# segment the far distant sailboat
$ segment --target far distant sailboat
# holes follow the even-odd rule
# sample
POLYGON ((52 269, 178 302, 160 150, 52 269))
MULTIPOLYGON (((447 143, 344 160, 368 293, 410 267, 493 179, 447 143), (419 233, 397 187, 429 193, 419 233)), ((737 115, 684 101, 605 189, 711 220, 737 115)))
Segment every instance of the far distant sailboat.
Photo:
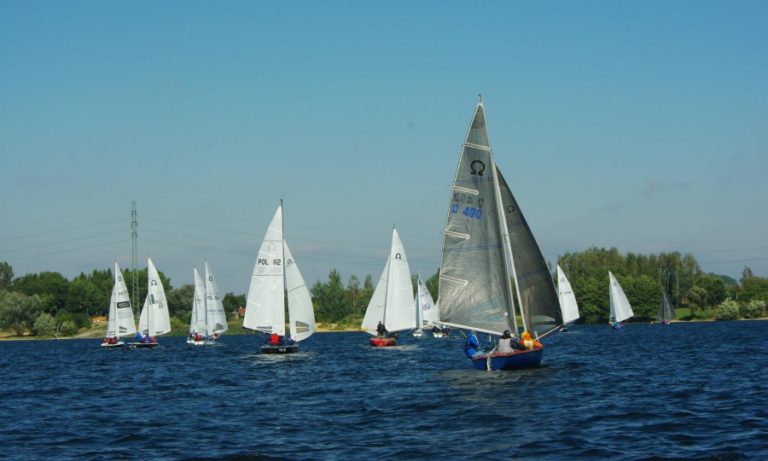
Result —
POLYGON ((163 285, 158 272, 152 260, 148 257, 148 267, 147 271, 148 283, 148 292, 141 313, 139 323, 139 332, 137 335, 138 342, 128 344, 134 347, 154 347, 158 345, 156 337, 171 332, 171 327, 167 301, 163 285))
POLYGON ((252 274, 247 297, 247 304, 243 327, 270 335, 261 347, 261 353, 276 353, 280 354, 297 352, 299 342, 311 336, 315 330, 315 320, 311 297, 284 237, 283 220, 283 207, 282 202, 275 213, 262 242, 252 274), (285 336, 286 311, 285 301, 287 296, 290 337, 285 336))
POLYGON ((429 291, 419 274, 417 277, 417 292, 415 299, 417 318, 416 328, 413 333, 414 337, 423 337, 423 329, 433 326, 438 318, 433 300, 429 291))
POLYGON ((204 264, 205 268, 205 301, 206 323, 206 344, 211 344, 218 340, 228 329, 226 314, 218 289, 213 273, 206 260, 204 264))
POLYGON ((666 289, 663 292, 663 297, 661 302, 659 308, 657 319, 661 324, 668 325, 675 317, 675 311, 673 307, 667 294, 666 289))
POLYGON ((362 325, 362 329, 374 336, 369 340, 372 347, 396 346, 397 342, 397 332, 416 328, 416 321, 415 304, 413 300, 413 290, 410 272, 404 249, 397 230, 393 228, 391 245, 387 261, 367 308, 362 325))
POLYGON ((579 319, 580 316, 576 299, 571 285, 564 272, 561 267, 557 264, 558 295, 562 316, 563 326, 560 331, 566 330, 569 325, 579 319))
POLYGON ((621 329, 623 326, 625 321, 631 318, 634 314, 630 304, 623 290, 615 276, 609 270, 609 299, 610 305, 609 322, 613 327, 615 329, 621 329))
POLYGON ((206 329, 205 287, 202 280, 196 268, 193 269, 194 285, 194 290, 191 316, 190 323, 189 335, 187 339, 187 343, 193 345, 204 345, 205 341, 206 329))
POLYGON ((120 347, 124 346, 124 342, 119 339, 121 337, 130 336, 136 333, 136 328, 134 320, 132 307, 125 282, 121 271, 117 262, 115 262, 114 269, 114 274, 115 280, 111 296, 106 334, 101 346, 107 348, 120 347))

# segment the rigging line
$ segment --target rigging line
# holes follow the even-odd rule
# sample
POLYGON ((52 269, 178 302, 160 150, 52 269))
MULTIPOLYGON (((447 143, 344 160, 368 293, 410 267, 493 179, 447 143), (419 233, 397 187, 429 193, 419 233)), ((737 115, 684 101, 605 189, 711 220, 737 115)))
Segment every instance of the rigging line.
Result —
POLYGON ((21 260, 53 255, 74 252, 87 249, 106 246, 121 243, 127 243, 131 241, 127 239, 109 242, 108 242, 86 246, 63 250, 32 255, 25 256, 14 258, 14 260, 21 260))
POLYGON ((218 231, 223 231, 247 235, 253 235, 252 231, 235 230, 213 226, 209 226, 196 224, 186 223, 161 219, 152 218, 148 218, 144 217, 144 223, 145 227, 147 222, 151 225, 154 222, 176 225, 182 226, 187 229, 208 229, 218 231))
MULTIPOLYGON (((727 249, 709 250, 699 251, 695 251, 695 253, 704 254, 708 253, 727 252, 745 251, 762 250, 768 249, 768 247, 755 247, 751 248, 747 248, 727 249)), ((693 251, 690 253, 694 253, 693 251)))
POLYGON ((0 254, 5 254, 17 252, 26 250, 51 246, 77 241, 84 240, 107 235, 111 235, 124 232, 127 230, 125 229, 118 230, 85 236, 75 238, 71 239, 30 246, 20 248, 16 248, 9 250, 0 250, 0 254))
POLYGON ((100 225, 122 221, 126 221, 126 218, 119 218, 90 224, 86 224, 67 228, 60 228, 55 230, 43 232, 35 234, 26 234, 0 238, 0 242, 17 239, 36 237, 46 235, 60 233, 72 230, 76 230, 85 228, 89 228, 100 225))

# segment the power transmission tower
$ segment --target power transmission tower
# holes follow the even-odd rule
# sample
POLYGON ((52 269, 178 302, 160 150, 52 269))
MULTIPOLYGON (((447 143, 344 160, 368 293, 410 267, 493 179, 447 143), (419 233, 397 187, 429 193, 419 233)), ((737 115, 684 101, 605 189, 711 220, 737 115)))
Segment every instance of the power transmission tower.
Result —
MULTIPOLYGON (((132 236, 132 293, 133 305, 134 307, 138 306, 138 282, 136 270, 138 248, 137 247, 138 242, 137 235, 138 222, 137 217, 136 202, 132 200, 132 214, 131 212, 132 220, 131 224, 132 236)), ((136 314, 135 309, 134 311, 134 317, 136 314)))

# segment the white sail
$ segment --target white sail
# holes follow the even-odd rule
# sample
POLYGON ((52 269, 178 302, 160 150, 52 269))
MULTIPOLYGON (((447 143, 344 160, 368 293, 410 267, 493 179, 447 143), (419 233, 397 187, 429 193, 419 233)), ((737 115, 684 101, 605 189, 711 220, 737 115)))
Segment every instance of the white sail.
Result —
POLYGON ((437 309, 429 291, 424 281, 418 275, 417 280, 417 310, 419 313, 419 321, 416 326, 420 328, 431 326, 437 324, 438 318, 437 309))
POLYGON ((393 229, 392 240, 388 259, 381 277, 367 308, 362 327, 371 334, 375 334, 378 322, 382 321, 389 332, 394 332, 413 329, 416 325, 415 305, 413 301, 413 290, 410 272, 403 246, 396 229, 393 229))
POLYGON ((313 307, 310 293, 306 286, 303 278, 288 246, 287 242, 284 242, 286 264, 285 265, 285 274, 288 305, 290 332, 292 338, 297 342, 309 338, 315 331, 315 320, 313 307))
POLYGON ((372 335, 376 335, 378 322, 383 321, 385 308, 390 260, 388 258, 373 294, 366 309, 362 325, 362 329, 372 335))
POLYGON ((609 321, 619 323, 624 321, 630 318, 634 315, 630 304, 624 292, 615 276, 609 271, 609 294, 610 308, 609 321))
POLYGON ((283 255, 282 206, 279 206, 268 228, 262 243, 255 263, 247 296, 246 311, 242 327, 268 333, 276 333, 281 336, 285 335, 284 281, 283 266, 283 255))
POLYGON ((189 333, 194 334, 196 333, 201 335, 205 334, 206 330, 205 294, 205 287, 196 268, 193 270, 194 290, 189 333))
POLYGON ((143 335, 156 336, 167 333, 171 331, 170 321, 165 292, 158 272, 151 259, 148 258, 148 291, 140 317, 139 328, 143 335))
POLYGON ((207 261, 205 261, 205 302, 206 324, 206 335, 210 336, 214 334, 221 334, 227 331, 228 327, 226 319, 226 315, 214 276, 210 269, 207 261))
POLYGON ((127 336, 135 334, 136 329, 131 302, 128 294, 128 290, 121 271, 117 262, 115 262, 114 271, 115 280, 111 296, 106 335, 107 338, 127 336))
POLYGON ((562 313, 562 318, 563 324, 568 324, 577 320, 580 316, 576 299, 569 281, 565 275, 561 267, 557 264, 557 269, 558 291, 559 301, 562 313))

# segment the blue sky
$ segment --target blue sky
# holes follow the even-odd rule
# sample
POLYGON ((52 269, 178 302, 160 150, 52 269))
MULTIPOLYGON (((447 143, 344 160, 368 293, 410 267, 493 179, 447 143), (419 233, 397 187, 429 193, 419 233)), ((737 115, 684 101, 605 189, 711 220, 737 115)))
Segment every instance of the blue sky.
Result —
POLYGON ((0 1, 0 261, 10 262, 16 275, 55 270, 69 277, 96 269, 108 269, 116 258, 124 268, 130 266, 130 209, 132 199, 138 204, 140 266, 148 254, 176 286, 192 282, 192 269, 207 257, 223 291, 245 292, 261 239, 281 197, 285 200, 286 237, 309 285, 336 267, 346 281, 350 275, 379 277, 394 223, 398 227, 412 270, 431 275, 438 268, 450 184, 478 94, 483 93, 491 142, 498 161, 547 259, 596 245, 633 253, 692 252, 704 270, 738 277, 746 264, 758 275, 768 276, 768 2, 759 1, 402 2, 308 1, 180 2, 0 1))

